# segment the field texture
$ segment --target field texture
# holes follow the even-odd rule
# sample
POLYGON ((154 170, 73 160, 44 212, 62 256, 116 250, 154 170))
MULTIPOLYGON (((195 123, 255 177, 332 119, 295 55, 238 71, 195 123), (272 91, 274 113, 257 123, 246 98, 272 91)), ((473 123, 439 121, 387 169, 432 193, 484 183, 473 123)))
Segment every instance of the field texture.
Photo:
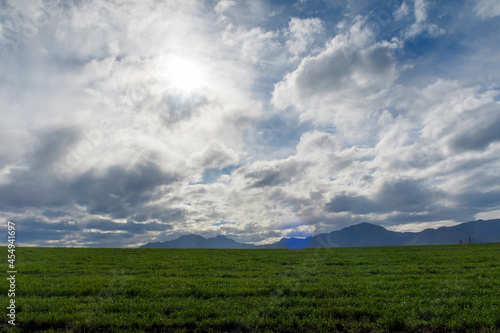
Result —
MULTIPOLYGON (((14 330, 7 324, 6 309, 2 317, 0 329, 4 331, 56 331, 93 332, 98 331, 225 332, 316 332, 349 331, 353 332, 390 331, 438 332, 457 331, 500 332, 500 244, 409 247, 315 249, 298 251, 288 250, 208 250, 17 248, 16 264, 18 271, 16 284, 17 324, 14 330)), ((7 307, 7 281, 1 284, 2 309, 7 307)), ((5 258, 8 250, 1 247, 5 258)))

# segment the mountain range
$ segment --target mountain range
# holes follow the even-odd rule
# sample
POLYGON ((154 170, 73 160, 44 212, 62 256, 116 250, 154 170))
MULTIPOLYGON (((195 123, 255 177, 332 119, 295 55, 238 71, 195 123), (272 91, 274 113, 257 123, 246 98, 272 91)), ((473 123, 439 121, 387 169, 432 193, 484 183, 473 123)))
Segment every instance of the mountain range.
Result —
POLYGON ((463 223, 450 227, 441 227, 437 229, 428 229, 418 232, 400 232, 390 231, 381 226, 365 222, 332 232, 305 238, 283 238, 274 244, 258 245, 239 243, 225 236, 219 236, 209 239, 193 234, 182 236, 175 240, 145 244, 140 248, 188 248, 211 249, 293 249, 330 247, 353 247, 376 246, 395 246, 426 245, 470 243, 487 243, 500 242, 500 219, 494 220, 479 220, 463 223))

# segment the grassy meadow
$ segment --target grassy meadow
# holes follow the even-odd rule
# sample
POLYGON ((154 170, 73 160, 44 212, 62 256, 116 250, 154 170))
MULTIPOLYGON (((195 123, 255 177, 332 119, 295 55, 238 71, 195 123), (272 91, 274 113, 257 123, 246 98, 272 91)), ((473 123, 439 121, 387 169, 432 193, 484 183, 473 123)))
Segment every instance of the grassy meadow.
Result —
MULTIPOLYGON (((0 330, 12 332, 44 331, 51 332, 117 332, 121 331, 194 332, 393 332, 398 331, 431 332, 463 331, 500 332, 500 244, 479 244, 473 245, 313 249, 303 250, 215 250, 16 248, 16 300, 18 304, 15 328, 7 324, 6 310, 8 285, 4 277, 0 292, 4 313, 0 322, 0 330)), ((5 246, 1 250, 7 258, 5 246)))

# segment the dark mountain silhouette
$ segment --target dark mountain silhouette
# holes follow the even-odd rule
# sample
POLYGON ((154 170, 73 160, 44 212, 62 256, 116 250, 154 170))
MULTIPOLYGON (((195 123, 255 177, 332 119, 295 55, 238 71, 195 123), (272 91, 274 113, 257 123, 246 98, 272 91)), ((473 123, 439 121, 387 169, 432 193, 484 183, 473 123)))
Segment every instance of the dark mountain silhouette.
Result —
POLYGON ((398 232, 390 231, 381 226, 368 223, 359 224, 326 234, 321 234, 303 239, 299 238, 284 238, 276 243, 258 246, 239 243, 224 236, 219 236, 207 239, 194 234, 183 236, 171 241, 151 243, 146 244, 141 248, 203 248, 226 249, 293 249, 331 247, 391 246, 424 245, 450 244, 469 243, 469 237, 472 243, 485 243, 500 242, 500 219, 494 220, 480 220, 464 223, 450 227, 441 227, 437 229, 426 229, 420 232, 398 232))
POLYGON ((209 248, 218 249, 242 249, 255 248, 255 246, 251 244, 245 244, 239 243, 235 241, 224 236, 219 236, 212 238, 207 239, 201 236, 193 234, 189 234, 191 235, 182 236, 177 239, 171 241, 151 243, 146 244, 141 248, 194 248, 205 249, 209 248))
POLYGON ((309 237, 305 238, 283 238, 278 242, 273 244, 258 246, 258 248, 269 249, 300 249, 309 247, 309 245, 314 238, 315 237, 309 237))

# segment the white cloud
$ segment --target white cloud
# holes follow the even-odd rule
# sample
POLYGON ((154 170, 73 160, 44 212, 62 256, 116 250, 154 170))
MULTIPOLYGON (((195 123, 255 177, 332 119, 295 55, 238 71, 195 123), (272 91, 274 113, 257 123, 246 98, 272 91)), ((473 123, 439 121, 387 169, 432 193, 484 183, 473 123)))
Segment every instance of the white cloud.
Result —
POLYGON ((493 210, 495 211, 482 212, 476 215, 476 219, 482 219, 486 220, 491 219, 499 219, 500 217, 500 210, 493 210))
POLYGON ((416 36, 426 31, 430 36, 435 37, 444 34, 445 30, 441 28, 437 25, 433 23, 428 22, 427 8, 428 4, 427 4, 426 0, 414 0, 414 9, 415 23, 410 26, 405 32, 405 38, 411 38, 416 36))
POLYGON ((223 13, 233 6, 236 5, 236 1, 232 0, 220 0, 216 5, 214 9, 217 13, 223 13))
POLYGON ((210 141, 203 151, 193 156, 192 160, 194 164, 198 165, 204 169, 206 168, 215 169, 222 169, 229 166, 238 164, 239 158, 237 153, 231 149, 223 146, 215 141, 210 141))
POLYGON ((244 59, 248 59, 255 63, 262 61, 268 57, 280 44, 276 41, 277 33, 272 31, 266 31, 259 27, 248 29, 240 27, 236 27, 232 24, 228 24, 222 36, 223 43, 240 51, 244 59))
POLYGON ((295 71, 287 74, 283 80, 275 85, 272 102, 276 106, 280 108, 294 107, 299 112, 302 120, 312 120, 317 123, 334 123, 341 132, 349 131, 348 137, 363 133, 355 129, 366 125, 364 132, 369 132, 370 122, 368 116, 383 107, 385 98, 391 86, 398 76, 399 72, 394 53, 399 46, 395 43, 381 42, 360 49, 354 46, 351 38, 344 35, 338 35, 329 42, 323 52, 315 56, 306 57, 295 71))
POLYGON ((314 35, 322 32, 323 28, 321 20, 317 18, 299 19, 301 18, 292 18, 289 23, 287 34, 291 37, 286 42, 289 51, 293 56, 294 60, 300 55, 307 51, 310 46, 314 41, 314 35))
POLYGON ((414 10, 416 23, 422 23, 426 21, 427 20, 426 5, 427 7, 425 0, 415 0, 414 3, 414 10))
POLYGON ((398 225, 387 227, 388 230, 399 232, 419 232, 425 229, 436 229, 442 227, 449 227, 457 225, 458 223, 454 221, 437 221, 433 222, 411 223, 398 225))
POLYGON ((491 18, 500 15, 500 2, 499 2, 495 0, 477 0, 477 4, 475 9, 477 14, 478 15, 482 18, 491 18))
POLYGON ((407 2, 405 1, 403 1, 401 5, 396 11, 394 14, 396 20, 400 20, 409 14, 410 10, 410 8, 407 2))

